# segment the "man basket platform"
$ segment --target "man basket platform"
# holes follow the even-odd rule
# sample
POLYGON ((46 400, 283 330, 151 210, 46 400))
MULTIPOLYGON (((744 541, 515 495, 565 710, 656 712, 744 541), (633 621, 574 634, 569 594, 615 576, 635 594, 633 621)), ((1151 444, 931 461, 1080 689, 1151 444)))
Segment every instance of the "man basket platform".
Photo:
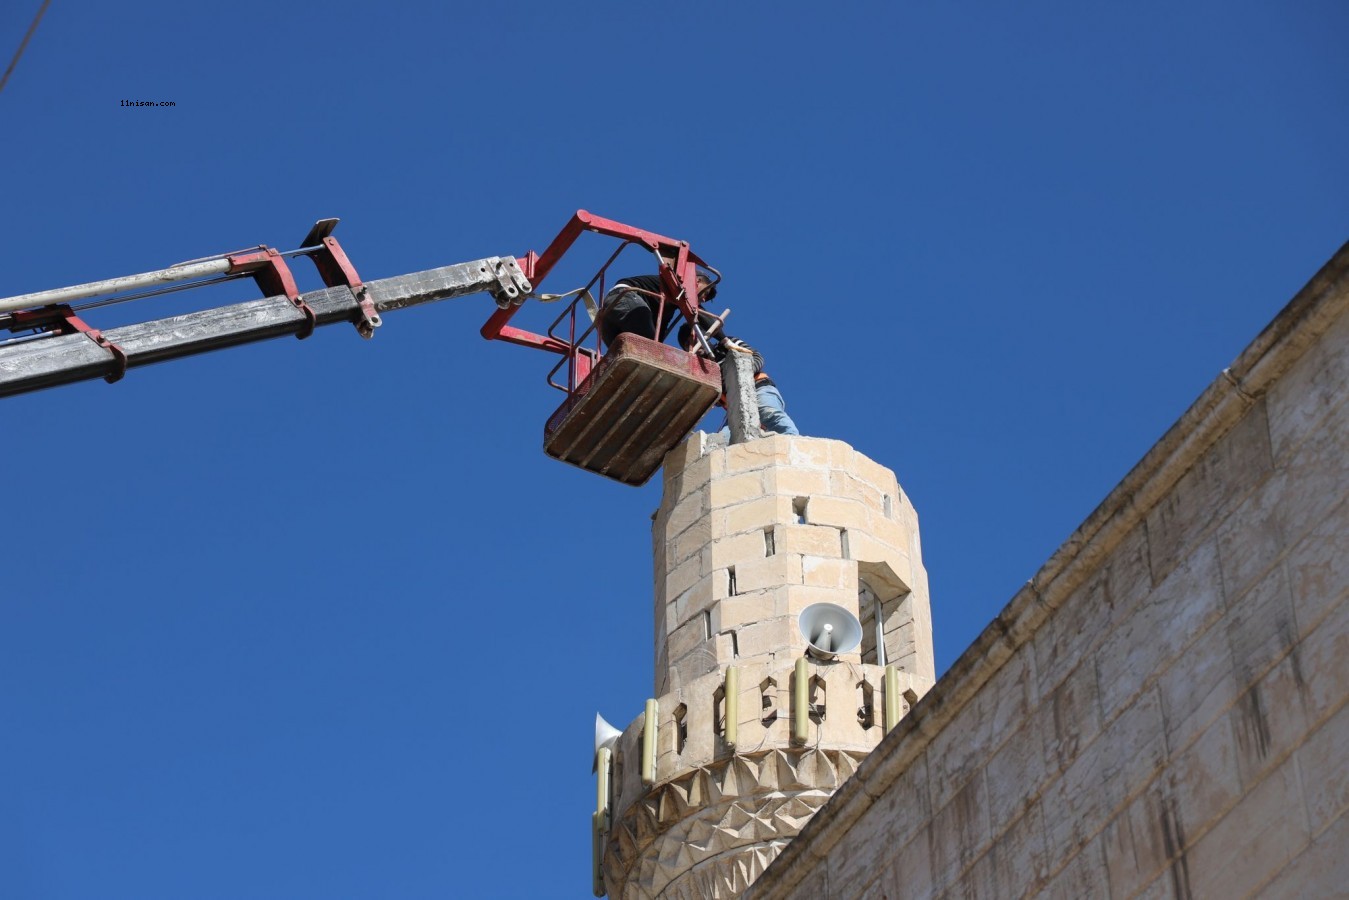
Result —
POLYGON ((544 450, 548 456, 633 486, 645 484, 662 463, 665 455, 687 435, 713 406, 722 392, 721 372, 714 362, 633 334, 621 334, 593 370, 550 417, 545 427, 544 450))

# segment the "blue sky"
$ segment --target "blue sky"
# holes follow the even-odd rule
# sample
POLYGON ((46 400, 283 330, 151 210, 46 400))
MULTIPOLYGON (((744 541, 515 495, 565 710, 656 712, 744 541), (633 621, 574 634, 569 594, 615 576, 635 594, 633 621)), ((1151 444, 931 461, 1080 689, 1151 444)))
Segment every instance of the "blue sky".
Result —
MULTIPOLYGON (((578 207, 683 239, 724 272, 733 329, 760 348, 804 432, 841 439, 895 470, 920 512, 939 667, 944 670, 1199 393, 1349 236, 1348 7, 1341 3, 897 4, 99 4, 55 1, 0 99, 3 296, 118 275, 258 243, 292 248, 317 217, 342 216, 338 235, 365 279, 543 247, 578 207), (121 108, 122 100, 174 100, 174 108, 121 108)), ((392 314, 369 343, 345 327, 134 371, 113 387, 98 380, 0 403, 7 469, 0 621, 0 896, 22 898, 589 897, 592 714, 626 725, 652 690, 650 518, 660 487, 626 488, 544 458, 541 426, 561 397, 542 383, 552 358, 477 337, 492 302, 479 296, 392 314)), ((256 296, 248 285, 108 310, 96 326, 256 296)), ((39 2, 0 7, 0 51, 8 61, 39 2)), ((544 289, 577 287, 595 242, 544 289)))

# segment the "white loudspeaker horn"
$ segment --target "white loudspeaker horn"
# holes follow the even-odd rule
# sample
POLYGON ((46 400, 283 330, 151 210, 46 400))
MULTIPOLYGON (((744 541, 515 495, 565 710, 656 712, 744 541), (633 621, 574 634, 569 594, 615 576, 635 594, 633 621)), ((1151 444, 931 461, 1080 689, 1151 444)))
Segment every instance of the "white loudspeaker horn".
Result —
POLYGON ((594 747, 595 761, 592 765, 592 773, 596 770, 599 749, 606 747, 612 749, 623 732, 606 721, 601 715, 596 713, 594 747))
POLYGON ((823 602, 810 605, 801 612, 798 618, 798 626, 808 645, 807 653, 821 659, 830 659, 839 654, 849 652, 858 646, 862 638, 862 626, 858 619, 843 607, 831 603, 823 602))

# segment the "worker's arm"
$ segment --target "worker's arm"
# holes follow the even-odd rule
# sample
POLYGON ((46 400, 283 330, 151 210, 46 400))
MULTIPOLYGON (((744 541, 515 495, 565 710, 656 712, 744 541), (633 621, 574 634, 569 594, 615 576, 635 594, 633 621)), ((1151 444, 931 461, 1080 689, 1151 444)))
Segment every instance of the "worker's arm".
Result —
POLYGON ((764 359, 760 353, 749 345, 731 335, 724 335, 718 346, 718 361, 723 357, 729 347, 731 352, 743 352, 752 356, 753 368, 753 375, 760 375, 764 369, 764 359))

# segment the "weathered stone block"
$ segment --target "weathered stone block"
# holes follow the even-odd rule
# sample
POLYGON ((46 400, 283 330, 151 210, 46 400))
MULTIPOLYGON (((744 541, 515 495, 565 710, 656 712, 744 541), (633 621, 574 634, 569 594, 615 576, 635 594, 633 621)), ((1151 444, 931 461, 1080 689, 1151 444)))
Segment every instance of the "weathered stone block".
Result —
POLYGON ((895 497, 893 493, 888 494, 860 479, 850 472, 843 470, 835 470, 830 473, 828 493, 832 496, 855 500, 863 504, 869 511, 878 516, 886 516, 888 508, 890 517, 894 514, 895 497), (888 495, 889 501, 887 505, 886 499, 888 495))
POLYGON ((670 674, 669 689, 678 690, 716 671, 718 666, 714 643, 710 641, 697 647, 677 658, 671 657, 674 661, 669 665, 670 674))
POLYGON ((1125 797, 1148 783, 1163 764, 1166 751, 1159 702, 1154 691, 1138 698, 1097 737, 1048 789, 1045 800, 1047 837, 1050 848, 1071 848, 1083 845, 1123 808, 1125 797))
POLYGON ((1238 679, 1232 664, 1226 627, 1221 621, 1209 628, 1164 671, 1156 684, 1163 705, 1169 745, 1176 750, 1185 747, 1231 706, 1245 687, 1238 679))
POLYGON ((807 439, 797 438, 790 441, 787 451, 786 464, 797 467, 828 469, 839 464, 834 462, 833 455, 839 447, 847 447, 837 441, 821 439, 807 439))
POLYGON ((1261 402, 1254 407, 1206 454, 1202 456, 1147 516, 1147 527, 1153 578, 1160 581, 1253 489, 1273 471, 1264 406, 1261 402))
POLYGON ((1053 844, 1048 824, 1046 824, 1046 842, 1051 871, 1061 865, 1061 869, 1054 876, 1041 896, 1054 900, 1081 900, 1106 896, 1108 888, 1108 877, 1103 854, 1102 839, 1098 836, 1079 848, 1076 844, 1068 847, 1053 844))
POLYGON ((855 562, 833 558, 822 558, 814 556, 802 556, 801 560, 802 582, 807 585, 818 586, 846 591, 856 594, 858 589, 857 566, 855 562))
MULTIPOLYGON (((1204 831, 1237 802, 1242 793, 1242 785, 1237 766, 1237 754, 1229 719, 1223 716, 1215 721, 1187 748, 1172 750, 1172 761, 1162 782, 1173 806, 1172 811, 1176 821, 1182 822, 1189 839, 1204 831)), ((1187 847, 1176 846, 1173 853, 1187 847)))
POLYGON ((1336 407, 1334 413, 1281 463, 1276 476, 1284 485, 1280 491, 1276 508, 1282 533, 1289 540, 1295 542, 1339 505, 1345 497, 1345 485, 1349 483, 1349 400, 1336 407))
POLYGON ((1320 429, 1327 418, 1338 410, 1346 399, 1345 385, 1349 383, 1349 317, 1341 317, 1323 337, 1281 378, 1271 386, 1266 400, 1272 453, 1276 461, 1286 458, 1320 429))
POLYGON ((743 533, 718 539, 711 546, 711 564, 714 569, 724 569, 730 566, 737 566, 753 560, 765 558, 766 544, 763 531, 750 531, 743 533))
POLYGON ((733 665, 738 655, 738 648, 736 642, 736 636, 733 630, 726 630, 714 634, 714 645, 717 662, 721 666, 733 665))
POLYGON ((1349 767, 1346 763, 1346 750, 1349 746, 1349 705, 1345 705, 1306 738, 1296 751, 1297 763, 1305 796, 1311 834, 1319 835, 1338 820, 1349 821, 1345 814, 1349 809, 1349 767))
POLYGON ((929 828, 924 828, 895 852, 893 863, 883 869, 878 882, 882 890, 882 896, 895 900, 913 895, 915 885, 931 885, 933 881, 932 872, 932 839, 929 828))
POLYGON ((724 471, 728 474, 748 471, 776 465, 789 464, 790 440, 788 436, 775 435, 769 437, 731 446, 722 451, 725 461, 724 471))
POLYGON ((754 591, 766 588, 802 583, 802 557, 794 554, 777 554, 771 557, 749 560, 735 566, 735 580, 737 593, 754 591))
POLYGON ((932 740, 929 758, 929 770, 933 806, 945 806, 959 789, 985 765, 996 749, 1019 729, 1032 707, 1029 654, 1023 652, 1017 654, 968 702, 957 712, 953 720, 932 740))
POLYGON ((786 616, 774 619, 754 623, 737 630, 740 658, 745 659, 761 657, 776 653, 783 653, 788 656, 800 654, 804 648, 804 643, 796 634, 792 620, 786 616))
POLYGON ((1294 761, 1290 760, 1249 791, 1239 803, 1202 836, 1187 854, 1189 880, 1194 896, 1213 897, 1245 896, 1253 886, 1262 884, 1288 864, 1311 841, 1305 823, 1302 794, 1297 779, 1294 761))
POLYGON ((986 812, 987 802, 984 777, 980 776, 970 779, 932 819, 931 832, 932 887, 935 893, 940 892, 955 881, 958 874, 972 863, 991 843, 986 812))
POLYGON ((1100 572, 1076 589, 1037 632, 1031 641, 1042 693, 1049 693, 1071 672, 1078 668, 1106 638, 1114 624, 1112 617, 1117 613, 1116 607, 1106 601, 1108 580, 1107 572, 1100 572))
POLYGON ((883 544, 901 549, 907 552, 911 549, 911 530, 902 523, 893 519, 885 517, 879 513, 874 513, 870 516, 868 529, 871 535, 883 544))
POLYGON ((1301 673, 1302 701, 1309 723, 1317 724, 1338 709, 1349 695, 1349 601, 1349 593, 1341 593, 1342 599, 1302 642, 1293 650, 1291 663, 1296 665, 1295 672, 1301 673))
POLYGON ((1290 579, 1291 595, 1300 633, 1304 638, 1331 612, 1349 599, 1349 498, 1342 502, 1293 546, 1287 558, 1287 569, 1290 579))
POLYGON ((1110 896, 1132 897, 1168 866, 1174 846, 1173 827, 1173 813, 1170 800, 1156 789, 1148 789, 1127 806, 1123 811, 1107 824, 1101 836, 1110 896))
MULTIPOLYGON (((666 456, 663 463, 664 483, 667 488, 693 463, 702 458, 704 449, 703 445, 706 435, 701 432, 695 432, 690 437, 673 448, 666 456)), ((666 496, 670 495, 667 489, 666 496)))
POLYGON ((664 580, 665 597, 670 598, 677 597, 694 586, 705 574, 703 566, 703 555, 699 554, 684 561, 675 567, 664 580))
POLYGON ((1229 603, 1230 610, 1222 622, 1228 638, 1235 672, 1240 683, 1249 684, 1259 677, 1279 659, 1285 655, 1297 639, 1297 634, 1286 577, 1282 567, 1276 567, 1237 601, 1229 603))
POLYGON ((997 839, 988 851, 957 880, 953 895, 996 900, 1013 900, 1027 896, 1042 883, 1047 874, 1041 806, 1032 803, 1023 817, 997 839))
POLYGON ((701 552, 711 541, 711 517, 702 517, 694 522, 673 540, 666 556, 667 565, 677 565, 701 552))
POLYGON ((664 604, 666 631, 672 631, 689 618, 695 611, 707 608, 715 598, 712 590, 713 578, 709 576, 700 579, 691 587, 664 604))
POLYGON ((816 900, 842 895, 830 890, 827 868, 821 866, 793 887, 783 900, 816 900))
POLYGON ((812 495, 807 505, 806 518, 808 524, 820 525, 871 532, 869 515, 865 506, 857 501, 828 496, 812 495))
POLYGON ((773 539, 776 553, 793 553, 823 557, 841 558, 839 529, 826 526, 791 524, 780 524, 773 527, 773 539))
POLYGON ((669 538, 676 537, 695 522, 707 515, 706 492, 700 491, 687 495, 670 507, 663 507, 658 511, 655 526, 669 538))
POLYGON ((1236 749, 1236 758, 1243 784, 1254 784, 1271 768, 1284 760, 1305 738, 1310 728, 1303 705, 1302 676, 1294 658, 1289 655, 1276 665, 1257 683, 1239 697, 1230 714, 1236 749))
POLYGON ((673 491, 667 491, 666 496, 680 500, 694 493, 703 491, 712 477, 713 460, 712 456, 703 456, 690 463, 688 467, 679 475, 677 483, 672 486, 673 491))
POLYGON ((842 606, 854 615, 858 614, 856 592, 813 585, 794 585, 786 588, 787 602, 786 612, 794 618, 806 607, 815 603, 826 602, 842 606))
POLYGON ((1284 552, 1287 545, 1282 532, 1277 506, 1277 490, 1283 483, 1277 480, 1266 480, 1263 485, 1248 497, 1217 529, 1217 543, 1225 595, 1230 603, 1237 602, 1252 585, 1264 577, 1284 552))
POLYGON ((709 491, 711 509, 722 509, 737 504, 766 496, 768 492, 765 488, 766 475, 761 471, 752 471, 733 475, 724 476, 711 482, 709 491))
POLYGON ((1261 897, 1329 897, 1344 892, 1344 885, 1349 885, 1349 853, 1344 852, 1349 843, 1349 816, 1339 818, 1326 832, 1321 834, 1262 890, 1261 897))
POLYGON ((695 619, 685 623, 670 634, 668 641, 668 655, 671 660, 678 660, 693 649, 700 647, 707 638, 707 634, 704 624, 701 620, 695 619))
POLYGON ((779 466, 765 472, 765 484, 770 492, 793 497, 808 497, 817 494, 827 494, 830 489, 830 472, 826 469, 817 469, 783 466, 779 466))
POLYGON ((1010 826, 1014 829, 1022 826, 1013 825, 1036 800, 1056 770, 1052 771, 1047 767, 1043 733, 1040 728, 1041 721, 1033 717, 1025 723, 994 753, 985 766, 988 797, 988 815, 992 835, 999 835, 1010 826))
POLYGON ((1098 656, 1097 663, 1102 711, 1106 719, 1134 696, 1154 675, 1158 674, 1223 613, 1221 582, 1215 544, 1210 541, 1197 547, 1169 573, 1166 579, 1110 633, 1111 651, 1098 656))
POLYGON ((719 539, 723 537, 751 531, 761 532, 768 526, 794 521, 791 497, 772 495, 736 505, 714 513, 713 528, 713 537, 719 539))
POLYGON ((747 625, 779 617, 787 614, 785 591, 768 589, 739 595, 721 600, 713 614, 713 628, 718 631, 742 628, 747 625))
POLYGON ((859 453, 855 453, 849 471, 856 477, 882 494, 889 494, 896 510, 904 500, 894 474, 890 469, 871 460, 859 453))
POLYGON ((701 579, 692 587, 679 596, 675 602, 676 627, 705 612, 715 608, 718 600, 713 589, 715 581, 715 576, 708 576, 701 579))

